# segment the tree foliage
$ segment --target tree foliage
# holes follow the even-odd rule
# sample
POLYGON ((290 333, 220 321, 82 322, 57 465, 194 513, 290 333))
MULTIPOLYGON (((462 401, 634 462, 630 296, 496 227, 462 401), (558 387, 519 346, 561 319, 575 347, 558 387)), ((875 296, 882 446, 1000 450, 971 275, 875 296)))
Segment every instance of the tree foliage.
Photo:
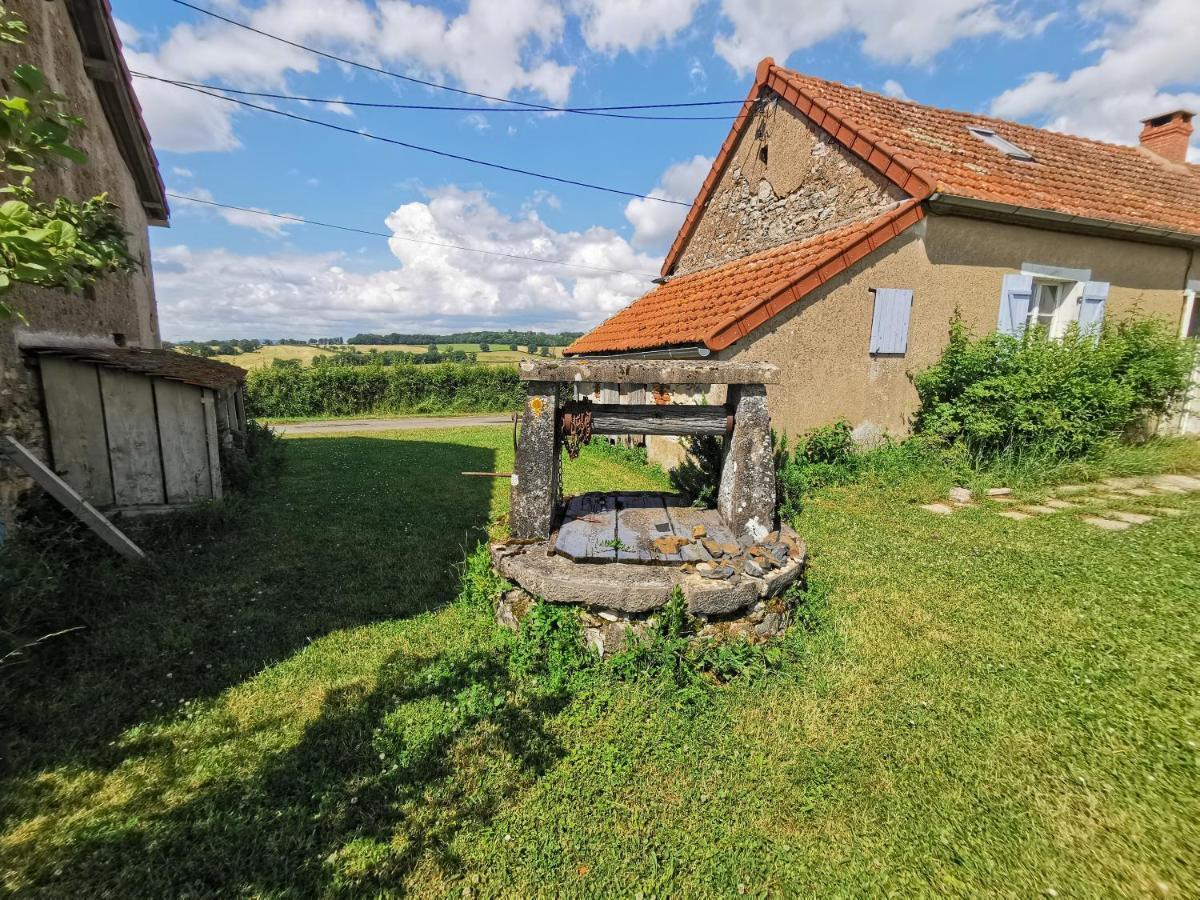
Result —
MULTIPOLYGON (((20 314, 2 298, 17 283, 81 292, 105 273, 130 270, 139 265, 127 248, 127 236, 116 213, 117 209, 103 193, 79 204, 61 197, 46 201, 38 198, 31 178, 39 166, 86 162, 86 154, 70 142, 73 133, 84 127, 83 120, 67 111, 66 98, 50 88, 42 72, 32 65, 20 64, 8 74, 14 95, 0 97, 0 140, 6 184, 0 190, 7 197, 0 205, 0 319, 20 314)), ((20 45, 27 30, 25 24, 0 7, 0 42, 20 45)))

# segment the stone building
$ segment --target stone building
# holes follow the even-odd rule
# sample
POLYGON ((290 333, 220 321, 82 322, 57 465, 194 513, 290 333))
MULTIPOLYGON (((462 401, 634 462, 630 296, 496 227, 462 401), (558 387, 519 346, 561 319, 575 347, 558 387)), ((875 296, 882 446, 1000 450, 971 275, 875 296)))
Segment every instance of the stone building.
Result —
MULTIPOLYGON (((918 400, 909 375, 935 362, 946 344, 950 319, 957 308, 976 334, 999 328, 1014 334, 1037 322, 1059 335, 1074 321, 1084 328, 1136 309, 1170 322, 1183 335, 1197 335, 1200 278, 1200 167, 1186 161, 1192 113, 1173 111, 1145 120, 1140 147, 1112 145, 973 114, 937 109, 802 75, 763 60, 752 90, 663 263, 661 285, 573 343, 568 356, 649 355, 774 362, 782 377, 768 389, 775 428, 792 434, 844 417, 856 426, 858 437, 904 433, 918 400)), ((1200 432, 1200 402, 1194 396, 1175 428, 1200 432)), ((661 438, 651 440, 651 455, 669 462, 671 454, 661 438)))
MULTIPOLYGON (((18 285, 6 298, 28 321, 0 320, 0 435, 13 437, 48 462, 64 479, 100 507, 160 506, 220 496, 220 476, 213 449, 232 442, 245 420, 240 400, 241 369, 208 361, 194 360, 161 349, 147 227, 168 225, 169 210, 154 151, 140 113, 107 0, 7 0, 8 14, 25 22, 30 32, 21 46, 4 45, 4 69, 23 62, 36 65, 88 126, 76 139, 89 156, 85 164, 43 167, 34 176, 38 196, 83 200, 105 191, 119 208, 130 246, 141 265, 137 271, 104 276, 82 296, 18 285), (193 449, 171 445, 172 435, 160 433, 158 416, 167 421, 176 414, 190 431, 203 430, 205 453, 201 460, 198 436, 193 449)), ((0 536, 14 525, 17 506, 33 483, 0 456, 0 536)))

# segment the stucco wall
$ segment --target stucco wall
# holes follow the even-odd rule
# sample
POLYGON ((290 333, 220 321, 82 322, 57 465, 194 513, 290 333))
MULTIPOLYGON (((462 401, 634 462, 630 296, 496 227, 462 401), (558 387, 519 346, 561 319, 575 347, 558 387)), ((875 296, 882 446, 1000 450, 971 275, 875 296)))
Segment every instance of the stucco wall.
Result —
POLYGON ((862 438, 883 431, 899 436, 906 432, 918 401, 909 376, 936 361, 945 345, 950 318, 957 307, 976 334, 983 334, 996 328, 1003 274, 1019 271, 1025 263, 1091 270, 1091 280, 1111 282, 1106 318, 1118 317, 1137 311, 1179 324, 1189 257, 1188 250, 1061 233, 948 216, 933 215, 721 354, 722 359, 771 361, 782 368, 782 382, 767 389, 775 429, 793 435, 844 416, 857 427, 862 438), (873 357, 868 353, 873 307, 872 287, 910 288, 914 291, 907 352, 902 356, 873 357))
POLYGON ((849 221, 873 215, 904 198, 904 194, 814 126, 795 108, 781 100, 756 111, 737 143, 705 211, 686 244, 673 274, 684 274, 780 244, 812 236, 849 221), (759 156, 764 147, 768 153, 765 163, 759 156))
MULTIPOLYGON (((26 22, 30 32, 23 46, 4 45, 3 67, 6 71, 22 61, 38 65, 51 85, 69 98, 71 110, 87 122, 87 130, 76 140, 90 156, 84 165, 63 165, 38 171, 34 185, 40 197, 66 196, 79 201, 105 191, 121 209, 132 252, 144 264, 141 271, 102 278, 87 296, 72 296, 59 292, 27 288, 14 289, 5 299, 25 314, 29 324, 21 327, 12 321, 0 322, 0 434, 10 434, 45 456, 45 442, 36 374, 19 355, 18 340, 83 340, 111 344, 115 333, 124 335, 129 346, 158 347, 159 329, 151 276, 146 218, 132 178, 120 153, 83 65, 82 55, 63 0, 8 0, 8 12, 26 22)), ((15 501, 30 483, 10 465, 0 465, 0 521, 11 527, 15 501)))

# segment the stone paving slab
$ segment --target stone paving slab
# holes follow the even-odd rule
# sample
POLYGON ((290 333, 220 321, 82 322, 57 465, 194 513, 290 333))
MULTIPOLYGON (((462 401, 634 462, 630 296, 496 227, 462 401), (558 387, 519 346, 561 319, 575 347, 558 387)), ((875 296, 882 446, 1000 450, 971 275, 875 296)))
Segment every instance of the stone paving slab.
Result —
POLYGON ((1154 520, 1156 516, 1124 511, 1109 511, 1104 514, 1111 518, 1134 525, 1145 524, 1154 520))
POLYGON ((1123 530, 1131 527, 1131 523, 1119 521, 1113 519, 1103 518, 1095 516, 1083 516, 1081 521, 1098 528, 1106 530, 1123 530))
POLYGON ((1016 521, 1021 521, 1033 518, 1033 515, 1028 513, 1017 510, 1005 510, 998 513, 999 516, 1016 521))

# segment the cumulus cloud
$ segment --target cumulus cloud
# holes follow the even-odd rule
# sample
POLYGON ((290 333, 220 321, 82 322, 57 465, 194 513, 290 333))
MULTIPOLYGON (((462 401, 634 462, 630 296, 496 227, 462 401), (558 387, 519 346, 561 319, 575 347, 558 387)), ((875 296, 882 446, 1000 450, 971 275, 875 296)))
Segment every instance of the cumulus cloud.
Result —
MULTIPOLYGON (((632 238, 633 245, 652 251, 664 252, 674 238, 687 213, 688 208, 639 198, 635 198, 626 205, 625 216, 635 229, 632 238)), ((673 164, 665 170, 658 183, 648 196, 692 203, 713 162, 712 157, 697 155, 688 160, 673 164)))
POLYGON ((433 192, 426 201, 402 205, 388 217, 389 247, 398 264, 382 271, 353 271, 348 254, 239 254, 225 249, 197 251, 182 245, 157 250, 153 268, 164 335, 170 339, 197 338, 233 333, 260 336, 309 336, 387 330, 454 330, 471 327, 521 327, 551 329, 584 329, 597 323, 646 291, 657 264, 612 230, 595 227, 580 231, 555 231, 530 208, 514 218, 496 209, 481 192, 448 187, 433 192), (410 242, 399 238, 455 244, 499 252, 535 256, 557 262, 622 270, 631 274, 575 269, 410 242))
POLYGON ((902 100, 908 100, 910 99, 901 83, 893 79, 887 79, 882 86, 883 93, 891 97, 902 100))
POLYGON ((1101 36, 1089 48, 1100 55, 1094 63, 1077 69, 1064 77, 1048 72, 1033 73, 1020 85, 999 95, 992 103, 991 112, 1001 117, 1033 119, 1053 129, 1121 143, 1136 143, 1141 119, 1181 108, 1200 109, 1200 90, 1172 90, 1172 86, 1195 85, 1200 79, 1200 9, 1193 0, 1095 0, 1081 5, 1081 12, 1101 28, 1101 36))
MULTIPOLYGON (((467 89, 505 98, 516 91, 529 91, 557 104, 567 100, 575 67, 554 62, 547 54, 562 38, 564 13, 549 0, 472 0, 460 14, 452 17, 433 7, 401 0, 388 0, 373 7, 363 0, 270 0, 254 9, 232 5, 231 13, 251 26, 286 39, 434 79, 455 82, 467 89)), ((148 38, 127 28, 126 57, 131 68, 153 75, 187 81, 223 81, 238 87, 285 89, 289 73, 316 73, 322 61, 317 56, 225 24, 207 21, 176 25, 154 49, 145 46, 148 38)), ((179 152, 222 151, 239 147, 233 124, 236 108, 222 101, 160 83, 140 80, 136 86, 156 147, 179 152)), ((332 112, 343 115, 350 113, 344 105, 332 105, 332 112)))
POLYGON ((928 0, 919 4, 906 0, 833 0, 820 4, 806 4, 801 14, 793 0, 721 0, 721 12, 733 30, 718 36, 713 44, 718 54, 739 72, 751 71, 762 57, 771 55, 782 62, 794 51, 804 49, 844 32, 860 33, 862 50, 868 56, 881 62, 918 64, 927 62, 959 39, 997 35, 1014 39, 1042 31, 1054 16, 1037 19, 991 0, 928 0))
POLYGON ((702 0, 579 0, 574 6, 580 17, 584 39, 592 50, 612 55, 624 50, 633 51, 652 46, 673 37, 688 26, 702 0))

